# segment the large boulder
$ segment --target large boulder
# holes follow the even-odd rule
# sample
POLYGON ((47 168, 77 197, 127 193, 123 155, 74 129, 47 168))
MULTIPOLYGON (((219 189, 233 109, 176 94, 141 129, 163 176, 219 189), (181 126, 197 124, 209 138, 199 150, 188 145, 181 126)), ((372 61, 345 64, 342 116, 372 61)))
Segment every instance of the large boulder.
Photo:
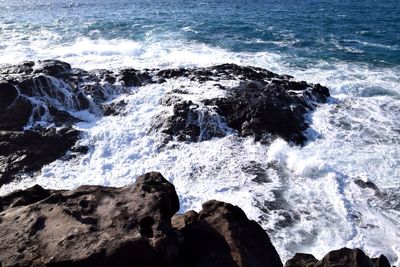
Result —
POLYGON ((117 188, 98 186, 82 186, 73 191, 63 190, 47 190, 37 185, 31 188, 15 192, 0 198, 0 261, 0 266, 169 266, 200 266, 204 267, 215 266, 282 266, 280 259, 268 236, 256 222, 249 220, 241 209, 233 205, 217 201, 209 201, 203 205, 203 210, 198 213, 192 211, 181 215, 175 215, 171 222, 171 218, 179 209, 179 200, 174 187, 158 173, 154 172, 139 176, 134 185, 117 188))
POLYGON ((276 267, 282 266, 280 258, 265 231, 254 221, 248 219, 245 214, 239 207, 223 202, 212 200, 203 204, 203 209, 198 213, 190 211, 182 215, 175 216, 172 221, 174 227, 179 230, 183 238, 181 244, 181 256, 182 266, 236 266, 261 267, 265 266, 276 267))
POLYGON ((75 143, 79 138, 80 132, 71 128, 63 128, 59 129, 52 128, 35 131, 0 131, 0 186, 9 182, 15 179, 20 175, 24 173, 31 173, 39 170, 42 166, 51 162, 63 156, 69 151, 79 153, 86 152, 86 148, 82 147, 75 147, 75 143))
POLYGON ((0 261, 3 266, 174 266, 178 255, 177 237, 170 224, 171 217, 179 209, 179 202, 173 185, 167 181, 158 173, 148 173, 137 178, 135 185, 116 188, 97 186, 83 186, 73 191, 58 190, 46 190, 38 186, 22 191, 18 191, 0 199, 0 206, 3 211, 0 215, 0 252, 0 261))
POLYGON ((272 138, 279 137, 296 144, 304 144, 307 139, 305 132, 309 126, 305 117, 308 112, 313 111, 320 103, 325 103, 330 95, 327 88, 318 84, 310 84, 303 81, 294 81, 291 76, 276 74, 262 68, 240 66, 233 64, 225 64, 206 68, 180 69, 163 70, 158 72, 157 76, 163 79, 180 78, 185 77, 190 80, 202 83, 210 81, 216 86, 225 91, 225 95, 218 98, 206 98, 197 103, 183 99, 179 96, 190 94, 184 90, 175 90, 164 97, 163 104, 167 106, 173 106, 171 115, 166 117, 161 114, 154 119, 153 128, 180 141, 201 141, 223 136, 230 132, 220 127, 225 124, 242 136, 252 136, 258 141, 268 141, 272 138), (239 86, 224 86, 219 83, 223 81, 237 81, 239 86), (217 113, 221 118, 215 118, 217 113))

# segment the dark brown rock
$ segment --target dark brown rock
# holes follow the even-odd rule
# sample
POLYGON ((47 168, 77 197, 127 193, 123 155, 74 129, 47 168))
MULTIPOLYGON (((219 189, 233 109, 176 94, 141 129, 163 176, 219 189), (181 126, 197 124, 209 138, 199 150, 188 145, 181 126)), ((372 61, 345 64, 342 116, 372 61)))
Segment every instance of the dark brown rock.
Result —
POLYGON ((362 250, 355 248, 357 249, 341 248, 343 249, 335 250, 330 252, 326 255, 324 257, 321 261, 316 264, 316 266, 321 267, 341 266, 356 267, 374 267, 372 260, 367 256, 365 254, 362 250))
POLYGON ((120 72, 120 78, 124 83, 125 86, 130 86, 128 87, 135 86, 141 86, 145 84, 153 82, 150 76, 147 72, 143 72, 133 69, 125 69, 120 72))
POLYGON ((388 260, 385 255, 381 255, 377 258, 372 258, 373 264, 374 262, 375 267, 391 267, 391 266, 388 260))
POLYGON ((29 173, 37 171, 44 165, 49 163, 63 156, 67 151, 71 149, 79 138, 80 132, 69 128, 63 128, 59 130, 53 128, 36 131, 0 131, 0 186, 9 182, 17 178, 20 173, 29 173))
POLYGON ((289 260, 285 263, 285 267, 314 267, 315 265, 318 261, 313 255, 309 254, 300 253, 296 253, 294 257, 289 260))
POLYGON ((332 251, 325 255, 322 260, 319 261, 309 254, 298 253, 291 259, 286 262, 285 267, 390 267, 389 262, 386 257, 382 255, 378 258, 370 258, 361 250, 357 248, 353 249, 345 248, 340 248, 342 249, 332 251))
MULTIPOLYGON (((201 212, 189 211, 184 214, 172 216, 179 210, 179 200, 173 185, 163 178, 160 173, 152 172, 138 177, 135 184, 119 188, 99 186, 82 186, 74 190, 48 190, 37 185, 28 189, 14 192, 0 198, 0 266, 151 266, 197 267, 282 266, 279 256, 265 231, 254 221, 249 220, 240 208, 227 203, 214 200, 204 203, 201 212)), ((343 248, 329 253, 320 261, 308 254, 297 254, 285 264, 285 267, 390 267, 387 257, 382 255, 378 258, 371 259, 358 249, 343 248)))
POLYGON ((281 84, 271 83, 267 83, 263 81, 247 81, 242 83, 239 87, 230 89, 226 98, 206 100, 204 104, 217 106, 217 112, 224 117, 228 125, 232 128, 238 131, 241 136, 252 136, 257 140, 261 140, 267 138, 272 135, 281 137, 286 140, 298 144, 302 144, 307 140, 304 131, 309 127, 304 117, 306 113, 313 110, 318 102, 323 104, 329 95, 326 88, 326 92, 321 93, 312 85, 301 82, 298 86, 296 82, 289 82, 283 79, 281 84))
POLYGON ((201 141, 208 140, 214 137, 220 137, 232 132, 225 129, 227 125, 241 136, 253 136, 256 141, 269 141, 277 136, 296 144, 304 144, 307 138, 304 132, 309 127, 304 116, 309 112, 314 110, 317 105, 326 102, 329 95, 329 89, 318 84, 310 84, 303 81, 299 82, 291 80, 291 76, 285 75, 281 76, 261 68, 239 66, 234 64, 225 64, 207 68, 175 69, 158 71, 157 76, 163 79, 186 77, 197 82, 228 80, 237 80, 242 81, 239 86, 231 88, 224 87, 217 83, 215 85, 226 91, 226 96, 220 98, 203 100, 201 104, 183 100, 173 93, 182 94, 188 92, 173 92, 165 97, 163 101, 163 105, 173 105, 173 114, 162 121, 159 116, 154 119, 153 129, 169 135, 180 141, 201 141), (215 119, 215 114, 219 114, 220 119, 215 119))
POLYGON ((181 260, 183 266, 278 266, 282 266, 280 259, 268 236, 262 228, 254 221, 249 220, 244 213, 239 207, 226 203, 213 200, 203 204, 203 208, 198 214, 194 211, 190 211, 182 215, 175 216, 172 221, 173 226, 180 231, 183 237, 181 241, 181 260))
POLYGON ((170 224, 170 218, 179 209, 179 202, 173 185, 167 181, 158 173, 149 173, 139 177, 134 185, 120 188, 110 188, 99 186, 83 186, 73 191, 46 190, 38 186, 24 191, 18 191, 0 199, 4 210, 0 215, 0 252, 0 261, 3 266, 176 266, 177 248, 177 237, 170 224))

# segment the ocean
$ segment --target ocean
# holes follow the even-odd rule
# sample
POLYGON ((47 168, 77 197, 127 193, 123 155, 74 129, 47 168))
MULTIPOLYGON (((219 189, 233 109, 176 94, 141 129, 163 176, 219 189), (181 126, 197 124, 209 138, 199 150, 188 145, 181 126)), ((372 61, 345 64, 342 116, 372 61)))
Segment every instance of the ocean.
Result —
POLYGON ((307 132, 309 140, 304 147, 294 146, 279 138, 268 145, 232 134, 202 142, 187 143, 177 142, 164 149, 159 148, 156 135, 149 132, 151 119, 165 109, 160 103, 163 96, 174 89, 185 87, 200 99, 205 95, 218 96, 219 92, 206 83, 201 85, 180 79, 131 89, 129 94, 116 95, 114 101, 124 100, 127 104, 123 115, 100 118, 86 113, 78 114, 86 120, 74 125, 84 133, 80 143, 92 147, 87 154, 69 161, 58 160, 42 168, 38 175, 3 185, 0 189, 2 195, 37 183, 48 188, 74 188, 83 184, 98 184, 110 186, 120 186, 133 183, 137 176, 148 171, 159 171, 175 185, 180 198, 181 212, 192 209, 199 210, 204 200, 215 199, 230 202, 242 208, 250 218, 260 223, 270 236, 282 259, 287 260, 297 252, 306 252, 321 257, 331 250, 345 246, 361 248, 373 257, 383 253, 396 265, 400 265, 400 2, 396 0, 380 1, 374 0, 352 1, 327 0, 282 1, 270 0, 192 1, 162 0, 158 1, 114 0, 1 0, 0 5, 0 64, 17 63, 27 60, 56 59, 66 61, 76 68, 117 70, 126 67, 141 69, 210 66, 223 63, 232 63, 262 67, 277 73, 292 75, 298 80, 321 84, 328 87, 332 95, 328 104, 320 106, 307 117, 312 129, 307 132), (246 171, 251 166, 263 169, 270 180, 266 183, 254 182, 254 174, 246 171), (379 189, 359 187, 357 180, 373 182, 379 189))

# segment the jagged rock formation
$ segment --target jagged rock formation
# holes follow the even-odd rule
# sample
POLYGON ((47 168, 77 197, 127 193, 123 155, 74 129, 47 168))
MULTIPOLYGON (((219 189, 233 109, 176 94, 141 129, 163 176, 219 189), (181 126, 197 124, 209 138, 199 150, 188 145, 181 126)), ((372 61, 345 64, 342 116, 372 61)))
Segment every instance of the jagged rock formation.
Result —
POLYGON ((285 267, 334 267, 338 266, 349 267, 390 267, 390 264, 387 258, 383 254, 378 258, 370 258, 361 250, 356 248, 356 249, 343 248, 341 249, 332 251, 325 255, 322 260, 318 261, 313 255, 307 254, 298 253, 291 259, 286 262, 285 267))
MULTIPOLYGON (((283 267, 280 258, 265 231, 254 221, 249 220, 240 208, 227 203, 214 200, 204 203, 201 212, 189 211, 184 214, 173 215, 179 210, 179 200, 173 185, 163 178, 160 173, 152 172, 138 177, 135 184, 119 188, 99 186, 82 186, 74 190, 47 190, 37 185, 31 188, 15 192, 0 198, 0 266, 145 266, 208 267, 212 266, 253 267, 262 266, 283 267)), ((391 267, 385 256, 370 259, 359 249, 343 248, 329 253, 320 261, 308 254, 296 254, 293 258, 286 262, 285 267, 391 267)))
POLYGON ((206 99, 202 101, 203 109, 199 111, 199 105, 190 101, 181 100, 177 97, 167 96, 164 104, 173 106, 173 115, 161 123, 157 122, 156 128, 160 129, 164 133, 177 137, 177 140, 186 141, 200 141, 225 135, 222 129, 216 129, 213 124, 208 122, 213 120, 213 110, 222 117, 229 127, 237 131, 240 136, 254 136, 255 140, 261 140, 265 141, 273 137, 278 136, 297 144, 304 144, 306 137, 303 132, 309 127, 304 117, 307 112, 314 110, 319 103, 325 103, 330 91, 324 86, 293 81, 291 76, 276 74, 264 69, 251 67, 243 67, 232 64, 224 64, 207 68, 164 70, 157 73, 158 77, 165 79, 185 77, 191 80, 202 82, 209 81, 218 82, 224 80, 240 80, 239 86, 231 87, 225 87, 217 83, 215 85, 226 91, 225 97, 206 99))
POLYGON ((87 148, 85 147, 73 147, 79 136, 79 131, 69 128, 63 128, 59 130, 53 128, 48 129, 43 129, 36 131, 26 130, 28 131, 0 131, 0 185, 7 183, 20 174, 26 172, 32 172, 38 170, 44 165, 49 163, 65 155, 66 150, 71 150, 70 157, 74 154, 86 152, 87 148))
POLYGON ((35 172, 45 165, 63 156, 69 151, 73 153, 85 153, 88 148, 74 146, 81 133, 73 128, 73 124, 82 120, 76 113, 85 109, 89 113, 109 115, 117 114, 120 105, 113 104, 109 105, 104 103, 124 91, 125 86, 138 86, 151 81, 148 74, 132 69, 127 69, 115 74, 106 70, 97 70, 89 72, 79 69, 74 69, 67 63, 55 60, 47 60, 35 62, 25 62, 19 65, 8 65, 0 67, 0 186, 17 178, 22 174, 35 172))
POLYGON ((135 87, 153 83, 163 83, 170 79, 183 78, 200 83, 212 82, 226 93, 222 98, 206 98, 198 103, 181 99, 178 91, 166 95, 162 104, 168 106, 173 106, 173 112, 167 116, 157 116, 152 124, 152 131, 156 131, 166 136, 165 142, 172 140, 197 142, 216 137, 221 137, 234 132, 241 136, 254 136, 255 140, 266 141, 278 136, 297 144, 302 144, 307 140, 303 132, 309 127, 303 115, 315 108, 320 103, 324 103, 329 95, 328 89, 322 86, 293 81, 291 76, 276 74, 264 69, 252 67, 243 67, 232 64, 226 64, 205 68, 155 70, 146 70, 124 69, 116 72, 105 70, 97 70, 89 71, 73 68, 67 63, 55 60, 46 60, 35 62, 28 61, 18 65, 0 66, 0 186, 18 178, 24 174, 29 174, 39 170, 45 165, 69 153, 85 153, 89 148, 78 148, 74 146, 79 137, 79 132, 74 129, 74 124, 85 119, 82 111, 95 116, 123 115, 124 102, 108 103, 117 95, 130 92, 129 87, 135 87), (237 81, 239 86, 225 87, 218 83, 225 80, 237 81))
POLYGON ((0 229, 0 263, 4 266, 186 266, 282 266, 279 257, 265 232, 256 222, 248 220, 242 210, 232 205, 216 201, 207 202, 199 214, 192 212, 175 217, 171 226, 171 218, 179 208, 179 201, 173 185, 168 182, 158 173, 149 173, 138 177, 135 185, 116 188, 97 186, 83 186, 73 191, 59 190, 47 190, 37 186, 0 198, 0 229))
POLYGON ((175 229, 178 229, 182 240, 180 244, 182 266, 250 266, 254 267, 271 266, 283 266, 280 259, 266 232, 254 221, 250 221, 239 207, 226 203, 213 200, 203 204, 202 210, 198 213, 194 211, 190 211, 182 215, 177 215, 172 218, 172 224, 175 229))

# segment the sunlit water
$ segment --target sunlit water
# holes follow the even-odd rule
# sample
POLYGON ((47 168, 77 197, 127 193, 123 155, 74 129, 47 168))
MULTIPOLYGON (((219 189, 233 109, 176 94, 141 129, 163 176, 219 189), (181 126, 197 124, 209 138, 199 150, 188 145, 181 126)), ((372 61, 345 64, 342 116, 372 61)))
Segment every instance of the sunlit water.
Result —
MULTIPOLYGON (((86 69, 131 67, 138 68, 162 68, 186 66, 205 66, 230 62, 263 67, 278 73, 292 75, 299 79, 328 86, 333 97, 308 117, 311 126, 309 143, 303 147, 291 146, 279 138, 270 145, 263 145, 249 138, 239 138, 233 132, 225 137, 197 143, 170 142, 165 148, 160 146, 159 134, 150 132, 151 123, 155 116, 171 112, 170 108, 159 104, 165 94, 184 85, 193 101, 219 96, 225 93, 210 83, 198 84, 185 79, 171 80, 163 84, 130 89, 129 93, 119 95, 114 101, 124 100, 128 103, 122 115, 100 118, 93 115, 75 126, 84 132, 81 143, 91 147, 88 154, 70 161, 57 161, 44 167, 38 176, 0 187, 1 194, 37 183, 49 188, 74 188, 82 184, 97 184, 117 186, 133 183, 138 175, 148 171, 159 171, 176 186, 181 202, 181 212, 190 209, 199 210, 202 202, 213 198, 233 203, 243 208, 249 217, 259 222, 269 234, 282 258, 287 259, 297 252, 308 252, 320 257, 330 250, 345 246, 363 248, 370 255, 386 254, 394 264, 400 265, 400 20, 399 1, 350 3, 346 1, 229 1, 126 1, 122 0, 82 1, 19 1, 3 0, 0 4, 0 63, 15 63, 29 59, 57 58, 86 69), (354 183, 355 178, 374 182, 380 189, 379 193, 367 188, 363 189, 354 183), (264 173, 264 179, 255 179, 254 168, 264 173)), ((235 81, 222 81, 233 86, 235 81)))

